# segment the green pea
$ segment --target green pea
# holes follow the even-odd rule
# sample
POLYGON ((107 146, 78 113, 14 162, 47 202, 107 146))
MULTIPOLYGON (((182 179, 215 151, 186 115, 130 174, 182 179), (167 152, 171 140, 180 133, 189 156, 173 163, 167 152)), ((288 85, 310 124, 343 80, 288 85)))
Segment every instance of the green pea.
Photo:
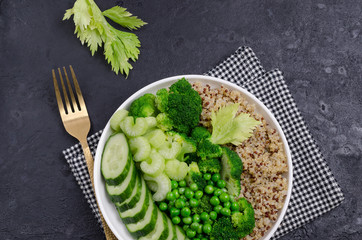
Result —
POLYGON ((222 215, 226 216, 230 216, 231 212, 230 209, 226 208, 222 208, 220 212, 222 215))
POLYGON ((200 216, 201 220, 206 221, 209 219, 209 214, 205 212, 203 212, 203 214, 202 212, 200 216))
POLYGON ((210 185, 207 185, 204 190, 207 194, 212 194, 214 190, 214 187, 210 185))
POLYGON ((177 189, 178 185, 178 182, 173 180, 171 182, 171 188, 173 189, 177 189))
POLYGON ((177 216, 172 218, 172 222, 176 225, 178 225, 181 221, 180 217, 177 216))
POLYGON ((214 173, 216 174, 213 174, 211 180, 214 182, 218 182, 216 181, 220 180, 221 177, 219 173, 214 173))
POLYGON ((211 178, 211 174, 209 173, 205 173, 203 176, 204 179, 206 180, 210 180, 211 178))
POLYGON ((186 181, 184 180, 182 180, 179 182, 179 186, 182 187, 186 187, 186 181))
POLYGON ((167 203, 163 202, 161 202, 159 206, 159 209, 162 211, 166 211, 168 206, 167 203))
POLYGON ((239 204, 236 202, 232 202, 231 205, 231 210, 234 211, 239 211, 239 204))
POLYGON ((173 192, 168 192, 166 196, 166 199, 170 201, 177 199, 176 198, 176 197, 173 192))
POLYGON ((220 205, 214 207, 214 211, 217 213, 221 213, 220 212, 223 207, 220 205))
POLYGON ((192 183, 190 186, 190 189, 193 191, 197 191, 198 189, 198 187, 196 183, 192 183))
POLYGON ((189 225, 184 225, 183 228, 184 232, 185 231, 189 228, 189 225))
POLYGON ((205 221, 204 224, 208 224, 212 225, 213 221, 210 219, 209 219, 205 221))
POLYGON ((199 201, 196 199, 195 198, 191 198, 189 201, 190 205, 190 207, 197 207, 199 205, 199 201))
POLYGON ((231 202, 227 201, 229 202, 225 202, 224 204, 224 208, 226 208, 230 209, 231 207, 231 202))
POLYGON ((189 217, 191 213, 191 210, 187 207, 185 207, 181 209, 181 215, 184 217, 189 217))
POLYGON ((188 199, 184 196, 186 195, 181 195, 179 199, 181 199, 185 201, 188 199))
POLYGON ((220 198, 220 201, 224 203, 229 201, 230 199, 229 195, 226 193, 222 193, 219 198, 220 198))
POLYGON ((171 207, 170 212, 171 217, 174 217, 179 215, 180 214, 180 210, 177 208, 172 208, 171 207))
POLYGON ((175 196, 176 199, 180 197, 179 191, 176 189, 175 188, 172 192, 175 196))
POLYGON ((179 194, 183 195, 185 191, 185 188, 181 187, 183 188, 179 188, 178 190, 179 194))
POLYGON ((203 232, 207 234, 210 234, 212 229, 212 228, 210 224, 204 224, 203 227, 203 232))
POLYGON ((207 183, 207 185, 209 185, 213 186, 214 184, 214 183, 212 180, 208 180, 207 183))
POLYGON ((173 206, 174 208, 175 202, 175 200, 171 201, 169 201, 167 209, 170 210, 173 206))
POLYGON ((216 189, 214 192, 215 197, 216 196, 219 196, 224 192, 220 189, 216 189))
POLYGON ((197 228, 197 233, 202 234, 203 232, 202 227, 203 229, 203 225, 201 224, 200 223, 198 230, 197 228))
POLYGON ((199 223, 200 221, 200 215, 196 214, 194 215, 193 216, 193 222, 195 222, 199 223))
POLYGON ((186 230, 186 233, 187 237, 191 238, 195 237, 196 233, 195 231, 190 228, 186 230))
POLYGON ((217 181, 217 186, 222 189, 223 188, 227 185, 226 184, 224 180, 221 179, 217 181))
POLYGON ((185 194, 186 198, 190 199, 191 198, 194 196, 194 193, 191 189, 187 188, 186 187, 185 194))
POLYGON ((220 204, 220 201, 218 197, 217 196, 213 196, 212 198, 211 196, 210 203, 211 205, 216 206, 220 204))
POLYGON ((192 218, 190 217, 184 217, 182 220, 184 224, 189 225, 192 223, 192 218))
POLYGON ((210 219, 215 220, 217 219, 217 213, 215 211, 211 211, 209 215, 210 215, 210 219))
POLYGON ((234 203, 232 202, 235 202, 235 200, 234 196, 230 195, 229 194, 230 202, 234 203))
POLYGON ((196 191, 195 194, 195 198, 197 199, 201 199, 203 195, 203 192, 199 190, 200 191, 196 191))
POLYGON ((176 208, 181 209, 184 207, 185 207, 186 203, 185 200, 184 200, 180 198, 176 200, 175 205, 176 208))
POLYGON ((194 229, 192 230, 197 231, 200 225, 199 223, 195 222, 193 222, 190 227, 192 228, 190 229, 194 229))

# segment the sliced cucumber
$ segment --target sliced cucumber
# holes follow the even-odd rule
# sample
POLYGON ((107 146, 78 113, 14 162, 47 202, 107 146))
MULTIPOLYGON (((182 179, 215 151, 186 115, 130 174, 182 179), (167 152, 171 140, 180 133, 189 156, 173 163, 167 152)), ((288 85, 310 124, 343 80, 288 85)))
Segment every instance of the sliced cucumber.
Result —
POLYGON ((145 174, 143 178, 147 181, 152 181, 157 183, 157 190, 153 195, 153 200, 156 201, 161 201, 165 199, 168 192, 171 191, 171 181, 167 176, 166 174, 162 173, 155 177, 150 176, 145 174))
POLYGON ((110 125, 113 130, 117 132, 121 130, 120 125, 121 121, 127 116, 128 116, 128 111, 124 109, 120 109, 122 110, 119 110, 115 113, 113 115, 110 120, 110 125))
POLYGON ((122 202, 126 200, 132 192, 135 186, 136 181, 138 177, 138 173, 136 169, 134 164, 131 164, 131 167, 126 177, 123 182, 118 185, 114 186, 115 185, 108 185, 106 182, 106 190, 111 199, 112 202, 122 202))
POLYGON ((158 148, 162 146, 166 141, 166 136, 164 132, 160 129, 156 129, 149 132, 150 133, 145 134, 145 136, 148 140, 152 147, 157 149, 158 148))
POLYGON ((170 234, 168 221, 169 219, 164 212, 163 214, 162 212, 163 219, 164 229, 160 237, 158 238, 161 240, 167 240, 169 235, 170 234))
POLYGON ((172 180, 180 181, 185 178, 189 170, 189 169, 188 165, 184 162, 180 162, 179 160, 168 160, 165 165, 165 172, 169 178, 174 179, 172 180))
POLYGON ((137 162, 142 161, 148 158, 151 152, 151 146, 146 137, 140 136, 141 137, 131 138, 129 141, 130 148, 133 155, 133 160, 137 162))
POLYGON ((135 222, 142 219, 143 219, 146 213, 149 206, 149 203, 150 193, 146 186, 144 186, 141 191, 141 195, 139 201, 135 204, 133 208, 127 209, 123 211, 122 212, 119 208, 118 211, 120 216, 126 224, 127 223, 135 222))
POLYGON ((141 162, 140 167, 143 172, 151 176, 156 176, 163 172, 163 171, 165 167, 165 159, 154 149, 152 149, 149 157, 150 158, 145 161, 141 162))
POLYGON ((133 236, 136 238, 147 235, 148 234, 154 229, 156 224, 158 212, 158 210, 157 206, 153 203, 152 198, 149 198, 149 206, 145 215, 145 217, 136 223, 129 224, 125 224, 128 230, 131 234, 133 236))
POLYGON ((176 228, 176 234, 177 240, 185 240, 186 238, 186 236, 184 232, 179 226, 175 226, 176 228))
POLYGON ((163 240, 166 238, 161 238, 161 236, 165 230, 168 235, 168 231, 169 230, 164 228, 167 227, 167 220, 160 210, 158 209, 157 221, 155 227, 152 232, 151 232, 145 236, 140 237, 139 240, 163 240))
POLYGON ((127 139, 123 133, 116 133, 118 134, 111 135, 108 139, 106 143, 102 154, 101 167, 101 171, 103 176, 105 180, 108 185, 117 185, 121 183, 126 177, 130 168, 132 162, 133 164, 132 156, 129 150, 127 139))
POLYGON ((167 218, 168 228, 169 233, 167 239, 165 240, 172 240, 176 239, 176 231, 175 227, 171 221, 170 218, 166 217, 167 218))
POLYGON ((127 116, 120 124, 121 130, 129 137, 135 137, 140 136, 146 133, 148 129, 148 124, 146 119, 140 117, 135 120, 134 119, 132 116, 127 116))
POLYGON ((129 209, 133 208, 140 199, 142 191, 146 186, 146 184, 144 180, 138 175, 135 186, 129 198, 122 202, 123 203, 117 202, 115 203, 117 210, 123 212, 129 209))

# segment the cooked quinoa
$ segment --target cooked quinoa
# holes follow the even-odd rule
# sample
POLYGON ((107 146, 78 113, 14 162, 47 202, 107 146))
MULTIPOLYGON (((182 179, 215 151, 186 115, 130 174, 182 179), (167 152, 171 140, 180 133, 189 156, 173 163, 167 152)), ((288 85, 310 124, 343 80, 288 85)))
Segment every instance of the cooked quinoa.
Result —
POLYGON ((243 162, 243 172, 241 176, 241 190, 240 197, 244 197, 253 205, 255 212, 255 225, 254 232, 244 238, 248 240, 255 239, 260 239, 272 227, 278 216, 278 212, 283 206, 287 192, 288 182, 285 176, 288 170, 286 153, 284 151, 283 144, 277 131, 269 126, 269 125, 260 114, 256 113, 254 105, 247 102, 239 91, 230 90, 222 86, 219 88, 212 88, 208 85, 204 85, 198 82, 193 84, 193 88, 198 91, 202 99, 203 104, 203 108, 201 116, 201 124, 211 130, 211 112, 216 111, 221 107, 233 103, 240 103, 239 113, 243 112, 248 113, 257 120, 262 123, 253 131, 253 136, 238 146, 227 146, 239 154, 243 162))

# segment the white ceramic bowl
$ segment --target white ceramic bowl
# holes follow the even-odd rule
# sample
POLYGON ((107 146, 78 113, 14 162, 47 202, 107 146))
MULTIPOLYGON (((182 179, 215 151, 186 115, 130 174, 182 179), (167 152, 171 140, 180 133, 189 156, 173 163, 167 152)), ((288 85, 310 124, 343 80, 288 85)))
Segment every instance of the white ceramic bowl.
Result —
MULTIPOLYGON (((284 205, 280 212, 277 220, 271 228, 262 239, 263 240, 269 239, 277 229, 284 216, 287 209, 291 194, 292 184, 292 165, 290 151, 284 134, 280 126, 271 112, 267 109, 265 105, 249 92, 227 81, 212 77, 199 75, 183 75, 166 78, 153 83, 139 90, 126 100, 118 109, 128 109, 133 101, 146 93, 156 93, 158 89, 168 87, 181 78, 184 77, 191 82, 203 82, 204 84, 208 84, 212 87, 218 87, 222 85, 232 90, 236 90, 240 91, 249 103, 255 104, 257 112, 263 115, 265 120, 274 128, 279 132, 284 145, 284 149, 287 156, 288 164, 288 172, 287 176, 288 182, 288 190, 284 205)), ((108 122, 103 132, 97 147, 94 166, 94 178, 95 192, 100 209, 103 214, 104 218, 115 235, 120 240, 126 240, 133 239, 122 222, 113 203, 110 200, 106 192, 104 179, 102 178, 100 169, 102 152, 107 139, 111 135, 110 123, 108 122)))

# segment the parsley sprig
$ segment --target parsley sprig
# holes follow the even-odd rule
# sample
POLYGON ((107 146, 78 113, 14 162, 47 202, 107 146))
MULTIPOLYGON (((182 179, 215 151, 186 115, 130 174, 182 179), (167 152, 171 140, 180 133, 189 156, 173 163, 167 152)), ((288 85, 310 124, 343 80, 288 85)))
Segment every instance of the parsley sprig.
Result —
POLYGON ((147 23, 133 15, 124 8, 116 6, 102 12, 93 0, 77 0, 74 5, 73 8, 66 10, 63 20, 71 19, 72 14, 75 25, 75 33, 80 40, 82 44, 87 43, 87 46, 90 48, 92 57, 98 48, 103 46, 104 50, 104 54, 107 62, 111 64, 113 70, 116 74, 120 73, 128 76, 129 70, 133 68, 129 61, 130 58, 134 62, 138 59, 140 43, 138 37, 134 34, 129 32, 121 31, 115 28, 108 23, 105 16, 121 26, 130 30, 136 30, 138 29, 147 23))

